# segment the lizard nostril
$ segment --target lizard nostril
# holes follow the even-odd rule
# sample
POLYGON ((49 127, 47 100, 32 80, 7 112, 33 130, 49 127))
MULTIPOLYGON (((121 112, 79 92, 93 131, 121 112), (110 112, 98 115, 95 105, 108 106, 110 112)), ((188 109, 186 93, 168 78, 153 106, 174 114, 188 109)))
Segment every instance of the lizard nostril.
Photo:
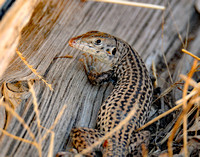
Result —
POLYGON ((75 38, 73 38, 69 40, 69 46, 73 47, 76 43, 77 42, 73 39, 75 38))

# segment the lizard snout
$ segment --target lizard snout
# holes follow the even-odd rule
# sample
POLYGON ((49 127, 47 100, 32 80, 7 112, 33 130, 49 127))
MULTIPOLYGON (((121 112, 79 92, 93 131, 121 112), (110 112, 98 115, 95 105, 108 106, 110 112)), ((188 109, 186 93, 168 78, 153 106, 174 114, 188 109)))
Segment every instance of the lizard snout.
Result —
POLYGON ((76 42, 75 38, 71 38, 69 41, 69 46, 74 47, 74 46, 76 43, 76 42))

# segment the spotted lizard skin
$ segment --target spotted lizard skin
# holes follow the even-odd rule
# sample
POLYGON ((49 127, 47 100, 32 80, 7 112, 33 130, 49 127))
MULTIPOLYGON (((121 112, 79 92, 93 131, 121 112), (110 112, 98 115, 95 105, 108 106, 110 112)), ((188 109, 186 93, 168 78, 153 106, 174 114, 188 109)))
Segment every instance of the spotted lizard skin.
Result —
MULTIPOLYGON (((101 106, 98 116, 96 129, 82 128, 76 128, 72 130, 72 137, 74 146, 79 152, 81 151, 117 126, 128 114, 132 110, 136 111, 131 120, 123 127, 102 143, 96 150, 101 150, 103 157, 124 157, 130 154, 134 156, 141 156, 141 144, 144 143, 148 144, 150 133, 147 131, 143 131, 138 133, 134 131, 143 125, 147 121, 150 109, 150 105, 153 91, 152 87, 152 83, 143 61, 136 51, 126 42, 118 38, 106 33, 95 31, 91 31, 84 34, 73 38, 69 41, 69 45, 93 56, 103 63, 107 64, 111 67, 110 70, 97 73, 91 65, 85 64, 86 73, 91 83, 96 85, 111 81, 114 85, 114 89, 101 106)), ((84 155, 91 156, 95 156, 95 149, 93 152, 84 155)))

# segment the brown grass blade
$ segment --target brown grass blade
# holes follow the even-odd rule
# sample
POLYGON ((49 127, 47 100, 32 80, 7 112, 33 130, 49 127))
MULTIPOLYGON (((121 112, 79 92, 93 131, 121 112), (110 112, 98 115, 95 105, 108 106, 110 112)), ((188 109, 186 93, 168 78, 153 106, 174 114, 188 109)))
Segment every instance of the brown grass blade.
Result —
POLYGON ((155 89, 158 85, 157 76, 157 74, 156 67, 154 61, 152 61, 152 71, 153 75, 155 78, 154 84, 153 85, 155 89))
MULTIPOLYGON (((172 142, 176 132, 179 127, 179 123, 180 125, 182 118, 183 120, 183 136, 184 150, 185 156, 188 156, 187 145, 187 113, 192 106, 193 105, 190 101, 187 106, 187 99, 185 99, 189 85, 189 79, 187 80, 186 81, 184 85, 183 94, 183 111, 175 124, 172 130, 172 133, 169 138, 168 143, 168 152, 170 157, 174 156, 173 155, 172 146, 172 142)), ((190 79, 193 75, 196 69, 197 64, 197 60, 195 60, 191 69, 189 73, 188 72, 188 76, 190 79)))
POLYGON ((152 9, 165 10, 165 7, 163 6, 156 5, 144 3, 134 2, 123 0, 81 0, 84 1, 95 1, 99 2, 112 3, 124 5, 134 6, 136 7, 140 7, 152 9))
POLYGON ((32 65, 31 65, 27 62, 25 57, 23 57, 22 53, 20 51, 16 50, 16 52, 21 59, 28 68, 38 77, 51 89, 49 90, 53 90, 52 86, 50 85, 52 84, 47 83, 47 81, 43 79, 43 77, 35 70, 37 69, 34 69, 32 65))
POLYGON ((56 118, 53 124, 49 129, 50 130, 52 130, 55 126, 62 116, 64 112, 67 107, 67 105, 64 105, 56 118))
MULTIPOLYGON (((162 144, 168 139, 172 132, 172 130, 158 143, 161 144, 162 144)), ((190 115, 191 117, 191 115, 197 108, 197 106, 194 106, 187 115, 187 119, 190 115)), ((183 123, 183 121, 181 121, 178 126, 179 128, 183 123)), ((194 101, 191 101, 191 103, 194 103, 194 101)))
MULTIPOLYGON (((183 121, 183 117, 186 113, 187 116, 187 113, 191 108, 193 105, 193 103, 191 103, 193 101, 189 100, 192 101, 188 103, 188 105, 185 111, 184 109, 183 111, 179 117, 173 128, 171 132, 171 134, 168 140, 168 145, 167 143, 168 147, 168 152, 170 157, 173 156, 172 147, 172 142, 175 135, 177 131, 181 124, 182 119, 183 121)), ((196 109, 196 108, 197 107, 193 108, 196 109)))
POLYGON ((187 100, 194 96, 194 95, 198 93, 199 92, 195 89, 193 89, 183 100, 183 98, 177 101, 176 100, 176 104, 182 104, 185 98, 187 100))
POLYGON ((53 150, 54 146, 54 141, 55 133, 51 131, 51 135, 49 148, 48 155, 47 157, 53 157, 53 152, 54 148, 53 150))
POLYGON ((155 122, 169 114, 182 106, 184 104, 180 104, 167 111, 153 119, 135 131, 139 131, 145 128, 155 122))
POLYGON ((165 16, 165 11, 163 11, 162 18, 162 29, 161 27, 162 31, 162 37, 161 35, 162 40, 162 44, 161 42, 162 46, 161 44, 161 50, 164 61, 165 64, 168 72, 171 83, 173 83, 173 81, 169 68, 166 57, 165 56, 163 47, 164 43, 164 27, 165 21, 164 16, 165 18, 164 14, 165 16))
POLYGON ((173 14, 172 13, 171 7, 172 8, 169 2, 168 1, 168 5, 170 10, 170 15, 172 19, 174 25, 177 33, 178 33, 178 36, 181 42, 183 47, 185 47, 185 44, 184 43, 181 35, 178 27, 176 23, 176 21, 173 14))
MULTIPOLYGON (((194 60, 194 62, 190 72, 189 71, 188 78, 190 78, 186 80, 185 83, 183 91, 183 97, 184 101, 183 102, 183 110, 186 110, 187 106, 187 100, 184 99, 185 98, 187 94, 189 86, 189 82, 195 71, 197 64, 198 61, 196 60, 194 60)), ((188 156, 187 143, 187 114, 184 114, 183 117, 183 138, 184 150, 185 156, 188 156)))
POLYGON ((180 73, 180 78, 185 81, 189 80, 187 81, 190 81, 188 83, 195 88, 200 88, 200 83, 196 83, 193 79, 181 74, 180 73))
POLYGON ((38 144, 35 142, 27 140, 22 138, 9 133, 1 128, 0 127, 0 131, 4 134, 16 140, 17 140, 30 144, 36 146, 34 147, 38 147, 38 144))
POLYGON ((181 83, 181 81, 176 81, 178 82, 173 83, 171 86, 166 89, 160 94, 158 98, 155 99, 152 103, 156 102, 156 101, 170 92, 176 87, 180 84, 178 83, 181 83))
MULTIPOLYGON (((38 108, 37 100, 36 96, 35 91, 33 88, 33 86, 30 81, 28 81, 29 89, 30 93, 31 92, 33 99, 34 111, 36 115, 37 126, 38 132, 39 141, 38 144, 40 148, 42 147, 41 132, 41 128, 40 130, 41 125, 40 116, 38 108)), ((38 149, 39 153, 39 156, 42 157, 42 150, 40 149, 38 149)))
POLYGON ((191 56, 199 61, 200 61, 200 58, 190 52, 185 49, 182 49, 182 53, 183 52, 191 56))
POLYGON ((29 127, 25 122, 24 119, 23 119, 10 107, 7 103, 3 102, 3 96, 0 100, 0 105, 4 106, 8 112, 12 114, 23 126, 27 131, 31 138, 35 141, 35 136, 32 132, 29 127))
MULTIPOLYGON (((53 130, 55 126, 62 116, 64 112, 64 111, 67 107, 67 105, 64 105, 59 113, 56 118, 52 126, 48 129, 49 131, 53 130)), ((42 140, 43 140, 47 137, 48 133, 49 132, 45 133, 43 137, 42 136, 42 140)))
MULTIPOLYGON (((40 127, 42 128, 47 132, 44 134, 48 134, 46 135, 50 134, 50 142, 49 149, 47 157, 53 157, 53 152, 54 148, 53 150, 54 146, 54 141, 55 133, 49 129, 46 128, 42 126, 40 127)), ((40 139, 42 140, 46 139, 44 138, 45 139, 40 139)))
POLYGON ((63 56, 56 57, 53 59, 64 58, 72 58, 74 57, 70 55, 67 55, 63 56))

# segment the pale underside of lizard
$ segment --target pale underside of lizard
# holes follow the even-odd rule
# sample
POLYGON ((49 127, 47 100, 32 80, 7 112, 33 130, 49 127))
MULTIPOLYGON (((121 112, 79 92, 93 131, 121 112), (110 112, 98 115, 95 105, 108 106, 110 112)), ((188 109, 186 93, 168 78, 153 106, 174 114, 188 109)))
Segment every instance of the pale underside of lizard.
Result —
MULTIPOLYGON (((135 130, 144 124, 148 118, 153 90, 150 78, 146 68, 142 60, 136 51, 131 48, 131 46, 124 41, 109 34, 96 31, 91 31, 84 34, 73 38, 69 41, 69 45, 91 55, 100 61, 110 66, 110 70, 98 73, 92 65, 85 63, 85 69, 89 80, 92 84, 97 85, 107 82, 112 82, 114 85, 114 89, 102 105, 98 115, 96 129, 82 128, 76 128, 72 130, 72 137, 74 145, 79 152, 89 146, 117 126, 128 114, 132 110, 136 111, 133 117, 126 125, 116 132, 97 148, 95 149, 101 150, 103 156, 116 156, 121 157, 130 154, 137 156, 142 154, 138 150, 140 151, 142 142, 148 144, 149 138, 149 132, 143 131, 136 134, 135 130)), ((96 152, 91 152, 86 156, 94 156, 96 152)))

